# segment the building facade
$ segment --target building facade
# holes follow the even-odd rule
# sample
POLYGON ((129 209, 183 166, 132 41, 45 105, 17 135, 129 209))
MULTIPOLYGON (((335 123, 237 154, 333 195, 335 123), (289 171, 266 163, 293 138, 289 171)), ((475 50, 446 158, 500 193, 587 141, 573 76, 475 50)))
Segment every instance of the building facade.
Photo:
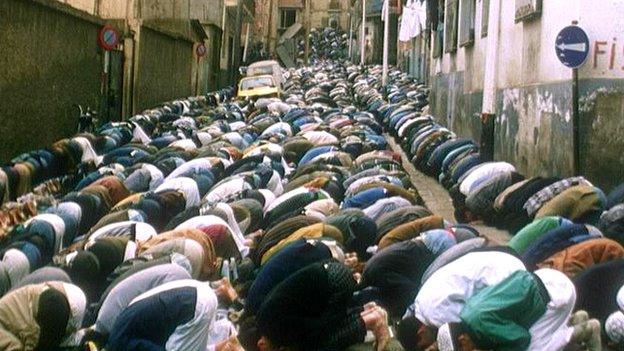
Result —
MULTIPOLYGON (((364 27, 365 64, 381 64, 383 59, 384 22, 382 20, 382 14, 383 0, 365 0, 366 7, 364 27)), ((389 36, 388 61, 390 65, 397 65, 397 56, 399 52, 398 45, 398 38, 399 20, 402 9, 402 0, 389 0, 389 36)), ((361 59, 362 12, 363 0, 358 0, 353 2, 353 40, 352 57, 354 61, 359 63, 361 59)))
POLYGON ((529 176, 547 175, 568 176, 574 174, 572 70, 560 63, 555 52, 555 41, 560 30, 576 21, 589 37, 589 58, 579 70, 579 98, 580 173, 588 176, 591 181, 608 189, 624 174, 624 157, 621 151, 624 146, 624 22, 624 0, 593 1, 587 0, 428 0, 437 11, 428 20, 432 35, 414 39, 415 43, 428 45, 430 50, 415 50, 411 58, 415 62, 426 62, 429 74, 428 79, 432 89, 431 113, 458 134, 478 140, 483 136, 482 117, 493 116, 493 140, 482 140, 493 145, 495 159, 514 163, 520 172, 529 176))
POLYGON ((254 14, 253 0, 2 0, 0 4, 0 47, 0 97, 3 101, 0 107, 0 116, 3 121, 0 130, 5 136, 0 154, 3 163, 19 153, 46 146, 57 140, 75 133, 79 113, 76 103, 98 111, 103 122, 120 120, 157 104, 179 97, 205 93, 233 83, 236 77, 228 75, 243 53, 245 38, 241 28, 251 28, 254 14), (97 41, 98 33, 104 25, 113 25, 121 37, 116 50, 106 51, 99 47, 97 41), (199 44, 206 46, 205 55, 196 55, 199 44), (34 128, 45 120, 46 129, 34 128))
POLYGON ((302 36, 305 32, 306 25, 310 28, 324 28, 332 25, 340 27, 343 30, 348 31, 351 23, 351 14, 354 10, 353 6, 353 1, 349 0, 256 0, 256 11, 255 28, 260 38, 261 43, 270 54, 274 53, 276 48, 279 44, 280 36, 290 27, 296 23, 302 24, 302 29, 299 35, 302 36), (309 21, 306 20, 306 16, 309 12, 309 21), (309 6, 308 10, 305 6, 309 6))

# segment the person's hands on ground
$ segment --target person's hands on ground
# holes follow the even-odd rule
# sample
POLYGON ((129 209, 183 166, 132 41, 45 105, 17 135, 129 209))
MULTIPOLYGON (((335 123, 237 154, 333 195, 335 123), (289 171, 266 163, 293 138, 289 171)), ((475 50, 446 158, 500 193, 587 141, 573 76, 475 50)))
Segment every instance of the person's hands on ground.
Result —
POLYGON ((256 240, 264 235, 264 231, 261 229, 258 230, 249 234, 245 236, 244 245, 248 247, 253 248, 255 247, 256 240))
POLYGON ((213 283, 218 286, 214 290, 217 297, 219 301, 225 304, 230 304, 235 301, 238 297, 238 295, 228 278, 224 278, 213 283))
POLYGON ((391 338, 390 331, 388 325, 388 315, 386 311, 375 303, 371 302, 364 305, 364 310, 361 315, 367 330, 373 331, 376 341, 376 351, 383 351, 391 338))
POLYGON ((237 338, 237 336, 231 336, 230 338, 221 342, 216 345, 215 350, 216 351, 245 351, 244 349, 237 338))
POLYGON ((360 284, 362 280, 362 276, 361 274, 356 272, 356 273, 353 274, 354 279, 356 280, 357 284, 360 284))

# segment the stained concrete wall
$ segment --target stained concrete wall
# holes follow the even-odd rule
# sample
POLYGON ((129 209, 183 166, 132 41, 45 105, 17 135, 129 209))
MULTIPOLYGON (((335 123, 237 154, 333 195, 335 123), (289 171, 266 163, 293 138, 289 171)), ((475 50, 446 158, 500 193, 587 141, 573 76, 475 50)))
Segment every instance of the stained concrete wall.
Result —
MULTIPOLYGON (((554 44, 558 32, 574 20, 588 33, 590 40, 590 52, 588 61, 579 73, 581 79, 580 90, 582 103, 580 132, 581 136, 581 172, 597 184, 609 189, 624 178, 624 159, 620 151, 624 143, 624 134, 616 132, 624 130, 622 103, 624 99, 624 17, 616 15, 624 13, 624 0, 611 0, 598 3, 588 0, 572 0, 568 1, 544 0, 541 15, 533 20, 515 23, 515 2, 502 0, 501 4, 500 37, 497 53, 495 159, 510 161, 525 175, 551 175, 570 176, 573 172, 571 89, 571 70, 562 65, 555 55, 554 44)), ((477 0, 475 24, 476 31, 474 45, 467 47, 459 47, 456 53, 449 53, 431 61, 432 112, 441 122, 453 128, 458 134, 480 140, 480 118, 487 38, 480 37, 482 1, 477 0)))
POLYGON ((77 123, 77 111, 73 104, 77 103, 97 108, 99 104, 100 80, 102 65, 102 55, 97 46, 96 40, 99 27, 98 20, 61 4, 49 1, 1 0, 0 5, 0 79, 0 133, 2 137, 0 144, 0 162, 5 162, 20 153, 47 146, 60 139, 75 134, 77 123))
POLYGON ((193 42, 142 26, 140 30, 139 53, 138 64, 134 92, 135 103, 134 108, 136 113, 164 102, 192 95, 192 77, 193 42))
POLYGON ((127 18, 156 19, 196 19, 200 20, 204 23, 218 24, 221 20, 221 13, 223 4, 223 0, 97 0, 59 0, 65 1, 78 8, 85 9, 93 7, 92 3, 97 4, 97 8, 98 14, 106 18, 127 18))

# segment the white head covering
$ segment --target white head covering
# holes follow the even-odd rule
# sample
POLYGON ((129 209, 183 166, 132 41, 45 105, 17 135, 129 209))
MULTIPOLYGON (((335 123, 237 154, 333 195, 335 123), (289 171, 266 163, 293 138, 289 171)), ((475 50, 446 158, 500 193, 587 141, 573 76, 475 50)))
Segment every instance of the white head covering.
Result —
POLYGON ((63 288, 69 304, 70 310, 70 317, 68 322, 67 331, 70 334, 75 332, 81 328, 86 308, 86 297, 83 291, 78 287, 72 284, 66 283, 62 283, 63 288))
POLYGON ((141 167, 141 168, 146 170, 150 173, 151 177, 149 185, 150 190, 152 190, 160 186, 164 180, 164 175, 162 171, 155 166, 147 163, 144 163, 141 167))
POLYGON ((186 209, 196 206, 200 205, 200 196, 198 187, 196 181, 191 178, 185 177, 178 177, 176 178, 168 179, 156 188, 155 192, 160 192, 166 190, 175 190, 179 191, 183 193, 186 200, 186 209))
POLYGON ((211 135, 209 133, 203 132, 198 132, 196 135, 202 146, 208 145, 213 139, 211 135))
POLYGON ((576 301, 576 291, 572 282, 566 275, 559 271, 546 268, 534 272, 537 277, 541 280, 549 294, 550 300, 546 306, 546 312, 528 329, 531 336, 530 346, 526 350, 558 350, 563 348, 569 342, 569 338, 573 330, 568 324, 572 312, 576 301))
POLYGON ((106 236, 117 228, 121 228, 130 225, 135 225, 135 239, 139 242, 143 242, 157 235, 156 230, 150 225, 146 223, 134 221, 123 221, 121 222, 115 222, 104 226, 100 228, 94 232, 90 235, 88 241, 85 246, 87 248, 91 246, 99 239, 106 236))
POLYGON ((149 144, 151 141, 151 139, 140 126, 138 123, 132 122, 133 127, 134 125, 133 132, 133 137, 132 141, 135 142, 140 142, 145 145, 149 144))
POLYGON ((175 252, 171 254, 171 263, 176 264, 183 268, 191 275, 193 274, 193 271, 190 260, 185 256, 181 254, 175 252))
POLYGON ((22 251, 15 249, 8 249, 5 253, 2 259, 13 287, 23 278, 30 273, 30 264, 26 255, 22 251))
POLYGON ((186 151, 192 151, 197 149, 197 146, 193 140, 189 139, 183 139, 175 141, 169 145, 172 147, 178 147, 186 151))
POLYGON ((267 212, 269 207, 269 206, 273 206, 274 201, 275 203, 276 198, 275 194, 271 191, 267 189, 259 189, 258 191, 260 192, 265 199, 264 211, 267 212))
POLYGON ((225 212, 228 217, 228 222, 221 218, 215 215, 202 215, 193 217, 178 225, 175 229, 195 229, 202 225, 212 224, 217 225, 222 225, 227 227, 233 238, 242 257, 246 257, 249 252, 249 248, 244 243, 244 237, 242 234, 233 214, 231 207, 224 203, 220 203, 215 206, 225 212))
POLYGON ((57 213, 62 214, 67 214, 75 218, 78 223, 79 223, 82 217, 82 209, 77 203, 69 201, 65 202, 63 202, 57 205, 57 213))
POLYGON ((65 223, 61 217, 55 214, 43 213, 45 214, 40 214, 32 218, 25 223, 30 223, 34 220, 40 220, 45 222, 52 226, 55 233, 54 254, 58 253, 62 249, 62 245, 63 237, 65 233, 65 223))
POLYGON ((184 251, 185 255, 189 260, 192 267, 192 277, 197 278, 201 271, 205 253, 201 244, 195 240, 189 239, 184 239, 184 251))
POLYGON ((617 303, 621 311, 624 311, 624 286, 622 286, 619 290, 617 294, 617 303))
POLYGON ((95 161, 96 165, 98 165, 98 156, 88 139, 84 137, 76 137, 72 139, 72 140, 78 143, 81 149, 82 153, 81 161, 84 162, 95 161))
POLYGON ((605 330, 608 337, 611 341, 616 343, 620 343, 624 341, 624 314, 620 310, 611 314, 607 319, 605 323, 605 330))

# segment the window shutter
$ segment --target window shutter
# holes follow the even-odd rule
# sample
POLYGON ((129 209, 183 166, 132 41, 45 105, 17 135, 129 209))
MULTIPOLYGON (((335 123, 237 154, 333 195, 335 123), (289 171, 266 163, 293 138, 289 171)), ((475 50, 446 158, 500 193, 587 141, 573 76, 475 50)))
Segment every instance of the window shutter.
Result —
POLYGON ((475 15, 475 0, 461 0, 461 14, 459 34, 460 35, 459 42, 460 46, 471 46, 474 42, 475 15))
POLYGON ((458 0, 446 0, 445 5, 445 14, 444 37, 444 53, 452 53, 456 52, 457 48, 458 22, 458 0))

